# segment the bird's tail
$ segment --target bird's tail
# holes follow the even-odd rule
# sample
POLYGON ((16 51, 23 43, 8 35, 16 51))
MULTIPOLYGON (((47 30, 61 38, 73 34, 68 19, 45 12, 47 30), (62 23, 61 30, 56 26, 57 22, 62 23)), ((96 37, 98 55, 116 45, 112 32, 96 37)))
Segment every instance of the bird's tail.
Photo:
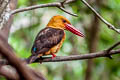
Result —
POLYGON ((36 59, 37 61, 38 57, 37 55, 32 55, 28 58, 26 59, 28 60, 26 60, 28 64, 35 62, 36 59))

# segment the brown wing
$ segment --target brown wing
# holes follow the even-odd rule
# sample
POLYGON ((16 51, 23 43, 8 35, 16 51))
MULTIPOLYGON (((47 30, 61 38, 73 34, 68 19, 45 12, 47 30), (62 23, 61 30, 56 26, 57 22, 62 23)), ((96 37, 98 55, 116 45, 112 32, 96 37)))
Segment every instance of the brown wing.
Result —
POLYGON ((43 54, 48 51, 53 47, 58 44, 59 44, 59 43, 62 39, 64 35, 64 31, 60 29, 56 29, 48 27, 44 29, 39 32, 33 45, 32 50, 32 54, 34 55, 43 54))

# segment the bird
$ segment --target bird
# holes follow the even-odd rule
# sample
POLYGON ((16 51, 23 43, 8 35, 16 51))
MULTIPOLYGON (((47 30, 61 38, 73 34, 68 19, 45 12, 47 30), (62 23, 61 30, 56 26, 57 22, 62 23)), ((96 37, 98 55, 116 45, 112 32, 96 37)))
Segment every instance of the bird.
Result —
POLYGON ((39 32, 36 37, 33 45, 31 51, 32 55, 28 58, 28 63, 32 63, 33 62, 37 59, 43 56, 48 55, 52 55, 51 59, 52 58, 53 60, 56 56, 55 53, 57 53, 60 49, 65 39, 66 35, 64 30, 66 30, 72 32, 72 33, 81 37, 84 37, 84 34, 80 31, 78 30, 74 27, 72 25, 68 19, 67 20, 64 16, 58 15, 56 15, 52 17, 48 23, 46 27, 39 32))

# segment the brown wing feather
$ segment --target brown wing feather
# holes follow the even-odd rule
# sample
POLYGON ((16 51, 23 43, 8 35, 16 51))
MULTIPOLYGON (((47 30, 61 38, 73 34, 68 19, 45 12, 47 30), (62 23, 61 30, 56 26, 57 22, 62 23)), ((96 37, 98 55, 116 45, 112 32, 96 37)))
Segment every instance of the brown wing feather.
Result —
POLYGON ((36 38, 32 48, 32 54, 34 55, 43 54, 48 51, 53 47, 58 44, 59 44, 62 39, 64 35, 64 31, 60 29, 56 29, 48 27, 44 29, 39 32, 36 38))

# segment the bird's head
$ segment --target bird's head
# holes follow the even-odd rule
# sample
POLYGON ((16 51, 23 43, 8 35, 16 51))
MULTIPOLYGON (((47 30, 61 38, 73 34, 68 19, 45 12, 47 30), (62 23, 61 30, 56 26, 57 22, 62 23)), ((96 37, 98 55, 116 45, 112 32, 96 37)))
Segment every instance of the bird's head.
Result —
POLYGON ((67 30, 79 36, 84 37, 84 34, 71 25, 70 21, 65 18, 65 17, 58 15, 54 16, 53 16, 47 25, 47 27, 57 28, 60 29, 67 30))

